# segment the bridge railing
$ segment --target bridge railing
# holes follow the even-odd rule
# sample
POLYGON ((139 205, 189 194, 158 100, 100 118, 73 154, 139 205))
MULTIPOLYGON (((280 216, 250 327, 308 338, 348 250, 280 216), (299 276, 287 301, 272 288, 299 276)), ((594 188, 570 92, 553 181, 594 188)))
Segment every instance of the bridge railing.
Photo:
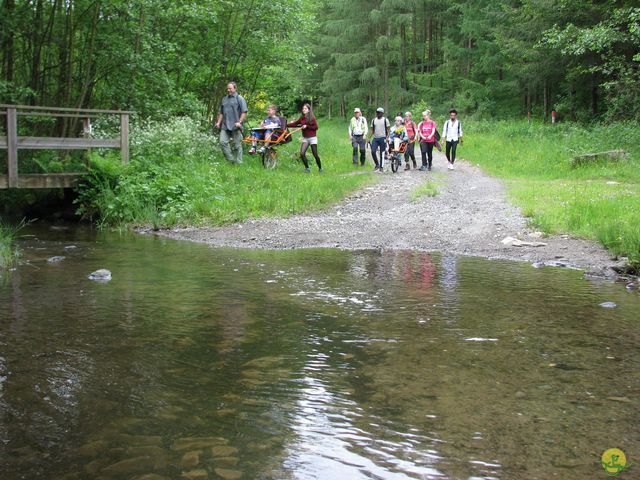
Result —
POLYGON ((129 116, 133 111, 84 109, 0 104, 0 117, 6 116, 6 136, 0 136, 0 149, 7 149, 7 175, 0 175, 0 189, 13 188, 64 188, 73 187, 82 173, 19 174, 18 161, 18 150, 65 150, 78 149, 85 150, 93 148, 111 148, 120 149, 123 163, 129 163, 129 116), (19 116, 35 116, 65 118, 80 118, 83 122, 84 137, 42 137, 18 136, 18 120, 19 116), (118 115, 120 120, 119 138, 105 139, 90 138, 91 126, 90 119, 104 115, 118 115))

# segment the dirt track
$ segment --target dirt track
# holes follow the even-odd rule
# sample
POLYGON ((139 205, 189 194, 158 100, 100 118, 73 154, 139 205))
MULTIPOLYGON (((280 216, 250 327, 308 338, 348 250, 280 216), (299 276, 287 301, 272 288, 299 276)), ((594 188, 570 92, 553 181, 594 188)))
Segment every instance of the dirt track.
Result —
POLYGON ((382 174, 379 182, 354 193, 338 204, 323 211, 298 215, 283 219, 258 219, 224 227, 175 229, 157 232, 163 236, 221 246, 270 249, 287 249, 317 247, 333 247, 347 249, 415 249, 427 251, 440 251, 463 255, 516 260, 580 268, 594 274, 609 276, 615 274, 611 269, 616 263, 605 249, 597 243, 563 236, 541 237, 539 233, 528 227, 526 218, 507 200, 503 183, 466 162, 456 162, 456 170, 446 170, 446 160, 442 154, 435 153, 433 172, 410 171, 394 174, 387 172, 382 174), (434 197, 423 196, 411 202, 411 191, 426 181, 436 182, 439 193, 434 197), (510 236, 526 242, 542 242, 544 246, 515 246, 502 244, 502 240, 510 236))

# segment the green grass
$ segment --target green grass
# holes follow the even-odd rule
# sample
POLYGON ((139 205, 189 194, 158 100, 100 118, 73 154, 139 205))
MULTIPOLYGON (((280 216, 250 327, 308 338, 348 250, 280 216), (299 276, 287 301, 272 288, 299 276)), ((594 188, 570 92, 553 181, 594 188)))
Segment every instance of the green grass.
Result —
POLYGON ((18 251, 15 246, 15 238, 18 231, 25 225, 24 221, 20 222, 17 226, 13 226, 6 224, 0 219, 0 269, 6 269, 11 267, 16 263, 18 256, 18 251))
POLYGON ((324 172, 319 174, 309 148, 307 155, 311 165, 311 174, 306 174, 299 158, 300 134, 295 134, 292 142, 279 148, 279 161, 276 169, 264 170, 258 157, 245 154, 243 166, 230 165, 223 158, 215 138, 202 133, 198 134, 189 122, 176 121, 173 125, 152 125, 137 134, 133 132, 132 163, 124 169, 117 158, 93 157, 93 173, 80 189, 78 212, 104 225, 119 226, 151 225, 158 228, 176 225, 219 225, 260 217, 280 217, 307 211, 321 209, 342 199, 345 195, 374 180, 375 175, 352 175, 351 148, 344 122, 319 121, 319 150, 324 172))
POLYGON ((433 173, 435 174, 430 175, 428 181, 420 185, 412 190, 410 195, 412 203, 416 201, 420 198, 424 196, 431 197, 436 197, 439 193, 439 181, 437 180, 442 180, 442 174, 437 174, 433 173))
POLYGON ((458 150, 461 157, 480 166, 490 174, 507 179, 511 198, 531 220, 531 224, 548 233, 566 233, 599 241, 614 254, 628 256, 632 264, 640 265, 640 127, 634 123, 582 127, 562 124, 555 126, 517 122, 468 125, 465 134, 465 144, 458 150), (610 150, 623 148, 628 154, 626 159, 617 161, 603 160, 573 168, 570 159, 577 154, 610 150))

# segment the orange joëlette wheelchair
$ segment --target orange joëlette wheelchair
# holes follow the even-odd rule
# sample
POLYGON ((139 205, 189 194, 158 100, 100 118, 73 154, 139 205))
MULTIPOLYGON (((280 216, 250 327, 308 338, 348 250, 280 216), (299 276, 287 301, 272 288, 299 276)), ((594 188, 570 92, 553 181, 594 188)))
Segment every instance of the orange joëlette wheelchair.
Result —
POLYGON ((283 145, 292 141, 292 133, 300 129, 296 129, 291 131, 286 127, 287 123, 285 117, 279 117, 281 128, 252 128, 251 131, 260 131, 271 130, 271 133, 268 139, 264 138, 265 139, 254 138, 251 134, 242 139, 246 143, 258 142, 256 143, 262 147, 258 150, 262 163, 265 168, 274 168, 277 164, 278 154, 277 147, 283 145))

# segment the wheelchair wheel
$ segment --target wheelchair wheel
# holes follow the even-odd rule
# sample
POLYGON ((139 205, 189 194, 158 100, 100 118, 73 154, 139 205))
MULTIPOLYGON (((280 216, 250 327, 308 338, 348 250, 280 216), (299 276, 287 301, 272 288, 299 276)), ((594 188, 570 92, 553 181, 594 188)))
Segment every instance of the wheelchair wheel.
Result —
POLYGON ((398 171, 401 162, 400 158, 400 154, 394 153, 391 158, 391 169, 394 174, 398 171))
POLYGON ((262 154, 262 161, 264 168, 271 169, 276 167, 277 161, 277 150, 271 148, 267 148, 262 154))

